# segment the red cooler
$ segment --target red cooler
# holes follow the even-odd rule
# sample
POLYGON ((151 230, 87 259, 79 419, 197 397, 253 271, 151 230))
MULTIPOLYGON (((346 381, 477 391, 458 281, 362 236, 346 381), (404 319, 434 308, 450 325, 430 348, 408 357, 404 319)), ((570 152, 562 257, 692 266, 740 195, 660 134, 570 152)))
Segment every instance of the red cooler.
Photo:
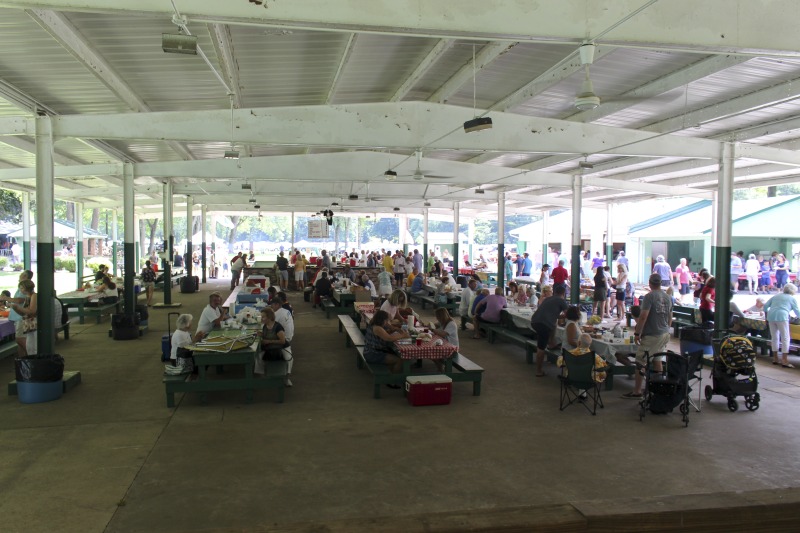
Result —
POLYGON ((451 403, 452 387, 452 379, 445 375, 422 375, 418 376, 408 376, 406 382, 406 390, 409 403, 413 406, 436 405, 445 405, 451 403))

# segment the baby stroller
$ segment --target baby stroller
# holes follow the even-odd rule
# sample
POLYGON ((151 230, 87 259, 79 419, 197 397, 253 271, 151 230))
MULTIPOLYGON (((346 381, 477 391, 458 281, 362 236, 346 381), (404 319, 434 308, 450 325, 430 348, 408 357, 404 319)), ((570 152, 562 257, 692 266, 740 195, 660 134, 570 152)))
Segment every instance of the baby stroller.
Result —
POLYGON ((711 375, 713 386, 709 385, 705 387, 705 397, 709 402, 714 395, 724 395, 728 400, 728 409, 733 412, 738 410, 737 396, 744 396, 746 409, 753 411, 759 409, 760 396, 757 391, 758 381, 754 364, 756 353, 750 340, 741 336, 730 336, 722 340, 717 354, 715 354, 711 375))
POLYGON ((699 368, 703 355, 703 351, 696 351, 684 354, 668 351, 654 354, 646 354, 645 381, 642 400, 640 404, 640 421, 644 419, 647 411, 656 414, 666 414, 672 412, 674 408, 679 406, 684 426, 688 426, 691 401, 689 396, 691 391, 690 381, 700 379, 699 368), (658 358, 664 358, 663 370, 659 372, 653 371, 652 362, 658 358))

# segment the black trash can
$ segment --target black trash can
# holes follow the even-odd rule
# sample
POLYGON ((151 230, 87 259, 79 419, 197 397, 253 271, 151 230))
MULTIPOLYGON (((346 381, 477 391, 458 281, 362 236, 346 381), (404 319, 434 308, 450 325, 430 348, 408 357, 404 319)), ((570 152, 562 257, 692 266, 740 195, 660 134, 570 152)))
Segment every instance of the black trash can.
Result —
POLYGON ((195 293, 198 289, 196 281, 196 277, 185 276, 181 279, 180 288, 180 293, 195 293))
POLYGON ((112 336, 114 340, 131 340, 139 338, 139 326, 136 316, 129 316, 125 314, 114 314, 111 321, 112 331, 112 336))
POLYGON ((37 403, 51 401, 60 398, 63 392, 63 386, 64 358, 58 354, 50 355, 33 355, 15 358, 15 371, 17 383, 17 392, 18 400, 22 403, 37 403))

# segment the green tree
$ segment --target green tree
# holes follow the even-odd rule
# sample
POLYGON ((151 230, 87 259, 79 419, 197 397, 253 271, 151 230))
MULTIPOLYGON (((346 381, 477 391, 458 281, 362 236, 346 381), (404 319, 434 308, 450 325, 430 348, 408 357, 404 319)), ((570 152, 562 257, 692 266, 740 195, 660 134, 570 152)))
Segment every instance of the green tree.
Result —
POLYGON ((3 189, 0 189, 0 219, 20 224, 22 215, 22 206, 19 193, 3 189))

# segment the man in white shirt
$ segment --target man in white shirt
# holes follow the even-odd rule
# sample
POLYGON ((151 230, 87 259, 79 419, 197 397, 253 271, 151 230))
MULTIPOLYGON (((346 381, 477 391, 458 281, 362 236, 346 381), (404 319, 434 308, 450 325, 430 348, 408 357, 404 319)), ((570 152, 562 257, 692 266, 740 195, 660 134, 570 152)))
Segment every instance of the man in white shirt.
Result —
POLYGON ((402 288, 404 284, 404 279, 406 276, 406 262, 405 258, 402 253, 399 249, 394 259, 394 267, 393 271, 395 275, 396 287, 398 288, 402 288))
POLYGON ((466 288, 463 289, 461 293, 461 298, 459 306, 459 313, 461 317, 461 330, 466 330, 466 323, 472 321, 471 309, 477 286, 477 281, 474 279, 470 279, 466 288))
MULTIPOLYGON (((274 298, 270 305, 275 313, 275 321, 283 326, 285 338, 287 345, 282 350, 282 354, 285 361, 287 361, 287 372, 285 380, 285 385, 290 388, 293 384, 290 378, 292 371, 293 363, 292 349, 290 345, 294 332, 294 324, 292 314, 286 308, 282 307, 283 303, 280 298, 274 298)), ((259 374, 265 374, 264 362, 258 353, 255 358, 254 373, 259 374)))
POLYGON ((198 328, 195 337, 195 341, 201 340, 209 334, 213 328, 220 327, 221 322, 229 318, 227 311, 221 308, 222 299, 219 293, 215 292, 209 295, 209 303, 204 309, 198 322, 198 328))

